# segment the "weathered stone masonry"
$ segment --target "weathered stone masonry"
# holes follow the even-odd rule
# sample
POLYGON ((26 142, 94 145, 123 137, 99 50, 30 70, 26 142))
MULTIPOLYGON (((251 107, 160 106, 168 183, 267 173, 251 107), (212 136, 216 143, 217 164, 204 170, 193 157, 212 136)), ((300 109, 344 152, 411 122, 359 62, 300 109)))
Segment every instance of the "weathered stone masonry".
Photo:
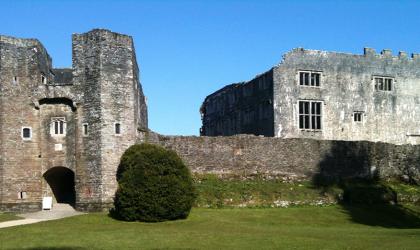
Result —
POLYGON ((362 178, 366 179, 375 178, 401 180, 420 184, 420 145, 397 145, 377 142, 359 141, 338 141, 318 140, 303 138, 294 138, 288 139, 247 135, 228 136, 224 137, 164 136, 151 133, 147 138, 148 143, 160 145, 173 150, 177 152, 194 173, 205 174, 214 174, 228 177, 232 175, 247 177, 259 175, 269 178, 281 178, 292 181, 301 180, 313 180, 319 177, 336 180, 343 179, 362 178))
POLYGON ((115 173, 122 152, 136 141, 138 131, 147 129, 147 109, 139 78, 138 69, 132 37, 104 30, 97 29, 83 34, 74 34, 72 39, 73 51, 73 67, 69 69, 53 69, 51 59, 46 50, 38 40, 0 36, 0 210, 39 210, 43 196, 53 196, 57 201, 73 203, 79 210, 96 210, 110 205, 116 189, 115 173))
POLYGON ((393 56, 390 50, 385 50, 380 54, 376 54, 374 50, 366 48, 363 56, 343 53, 308 50, 299 48, 286 53, 280 63, 265 73, 246 83, 230 85, 208 96, 201 107, 203 124, 200 135, 214 136, 219 135, 249 134, 280 137, 281 138, 304 138, 357 141, 361 140, 386 142, 397 144, 420 144, 420 55, 414 54, 409 58, 405 52, 400 52, 398 56, 393 56))

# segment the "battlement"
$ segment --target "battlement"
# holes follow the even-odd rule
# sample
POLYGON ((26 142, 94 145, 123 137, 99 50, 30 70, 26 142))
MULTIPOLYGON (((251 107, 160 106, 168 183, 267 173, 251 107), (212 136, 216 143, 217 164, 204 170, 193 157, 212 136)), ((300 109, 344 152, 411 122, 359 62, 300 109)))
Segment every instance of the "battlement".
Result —
POLYGON ((128 38, 132 39, 132 36, 116 32, 112 31, 108 29, 98 28, 96 28, 84 33, 73 33, 73 35, 85 35, 89 34, 102 35, 107 35, 111 34, 115 36, 127 37, 128 38))
POLYGON ((39 46, 43 46, 39 40, 38 39, 28 38, 18 38, 10 36, 2 35, 0 35, 0 43, 5 43, 14 45, 22 47, 39 46))
POLYGON ((289 54, 297 53, 306 54, 322 54, 330 56, 332 55, 343 56, 357 57, 364 58, 368 58, 387 59, 415 61, 416 63, 420 58, 420 53, 412 53, 410 57, 409 57, 407 52, 403 51, 399 51, 397 55, 393 55, 392 50, 388 49, 384 49, 378 54, 374 48, 365 47, 363 50, 363 54, 355 54, 342 52, 328 51, 318 50, 306 49, 299 47, 297 47, 286 53, 283 57, 283 59, 289 54))
POLYGON ((72 34, 72 36, 73 44, 77 44, 79 40, 84 41, 91 40, 89 41, 96 42, 115 41, 124 43, 131 47, 133 46, 133 39, 131 36, 115 32, 105 29, 94 29, 90 31, 85 33, 76 33, 72 34))
POLYGON ((50 58, 50 57, 46 49, 42 43, 37 39, 31 38, 20 38, 9 36, 4 35, 0 35, 0 44, 5 44, 12 45, 18 47, 35 47, 40 50, 39 51, 39 52, 44 53, 50 58))

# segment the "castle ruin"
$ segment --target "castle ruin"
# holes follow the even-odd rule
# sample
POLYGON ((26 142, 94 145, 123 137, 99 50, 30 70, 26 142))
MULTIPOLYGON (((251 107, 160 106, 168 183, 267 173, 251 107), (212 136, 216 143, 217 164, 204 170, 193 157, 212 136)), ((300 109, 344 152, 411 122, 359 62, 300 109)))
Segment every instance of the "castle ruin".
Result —
POLYGON ((384 50, 378 55, 373 49, 365 48, 363 55, 309 50, 298 48, 286 53, 280 63, 268 71, 259 75, 250 81, 229 85, 206 97, 200 110, 202 115, 202 126, 200 134, 206 136, 226 136, 238 134, 249 134, 283 138, 309 138, 321 140, 376 141, 398 144, 420 144, 420 54, 414 54, 410 57, 404 52, 400 52, 398 56, 393 56, 390 50, 384 50))
POLYGON ((147 128, 147 108, 139 79, 139 71, 132 37, 100 29, 95 29, 90 32, 72 35, 72 68, 56 69, 52 67, 52 60, 43 46, 37 39, 22 39, 4 36, 0 36, 0 210, 19 211, 41 210, 42 197, 51 196, 57 202, 64 202, 72 204, 79 210, 97 210, 110 206, 117 187, 116 170, 123 151, 136 142, 138 132, 147 128))
POLYGON ((420 55, 409 56, 401 51, 398 57, 386 50, 379 54, 368 48, 363 55, 295 49, 285 55, 282 62, 265 73, 248 82, 229 85, 208 96, 201 107, 203 125, 200 137, 176 137, 158 135, 148 130, 147 106, 139 79, 139 72, 132 37, 101 29, 95 29, 86 33, 72 35, 73 68, 57 69, 52 67, 52 60, 39 40, 0 36, 0 211, 40 211, 43 197, 53 197, 54 201, 72 204, 77 210, 93 211, 111 207, 117 186, 116 172, 122 153, 130 146, 138 142, 145 141, 175 150, 195 173, 280 176, 287 179, 310 179, 320 174, 333 178, 370 178, 375 175, 385 179, 407 179, 411 182, 420 183, 420 145, 406 145, 398 146, 392 144, 420 144, 420 55), (264 137, 236 134, 251 134, 268 136, 264 137), (366 142, 362 140, 389 142, 385 143, 366 142))

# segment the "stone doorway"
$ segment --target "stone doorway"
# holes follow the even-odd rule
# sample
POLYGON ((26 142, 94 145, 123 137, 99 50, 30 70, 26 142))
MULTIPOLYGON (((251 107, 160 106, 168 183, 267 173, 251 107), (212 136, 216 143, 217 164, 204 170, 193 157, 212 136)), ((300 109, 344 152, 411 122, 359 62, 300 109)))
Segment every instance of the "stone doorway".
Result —
POLYGON ((74 183, 75 176, 73 171, 65 167, 54 167, 45 172, 43 176, 48 186, 48 192, 50 196, 53 196, 53 200, 57 203, 65 203, 69 204, 74 207, 75 205, 75 181, 74 183))

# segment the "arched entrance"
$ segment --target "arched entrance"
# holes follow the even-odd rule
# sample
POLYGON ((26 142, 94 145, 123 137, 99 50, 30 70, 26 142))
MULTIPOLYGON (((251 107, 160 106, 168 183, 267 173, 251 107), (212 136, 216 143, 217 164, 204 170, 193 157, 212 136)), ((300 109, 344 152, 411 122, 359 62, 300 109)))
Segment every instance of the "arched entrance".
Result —
POLYGON ((45 172, 43 176, 49 187, 49 188, 57 203, 65 203, 69 204, 73 206, 75 205, 75 181, 74 183, 75 176, 73 171, 65 167, 54 167, 45 172))

